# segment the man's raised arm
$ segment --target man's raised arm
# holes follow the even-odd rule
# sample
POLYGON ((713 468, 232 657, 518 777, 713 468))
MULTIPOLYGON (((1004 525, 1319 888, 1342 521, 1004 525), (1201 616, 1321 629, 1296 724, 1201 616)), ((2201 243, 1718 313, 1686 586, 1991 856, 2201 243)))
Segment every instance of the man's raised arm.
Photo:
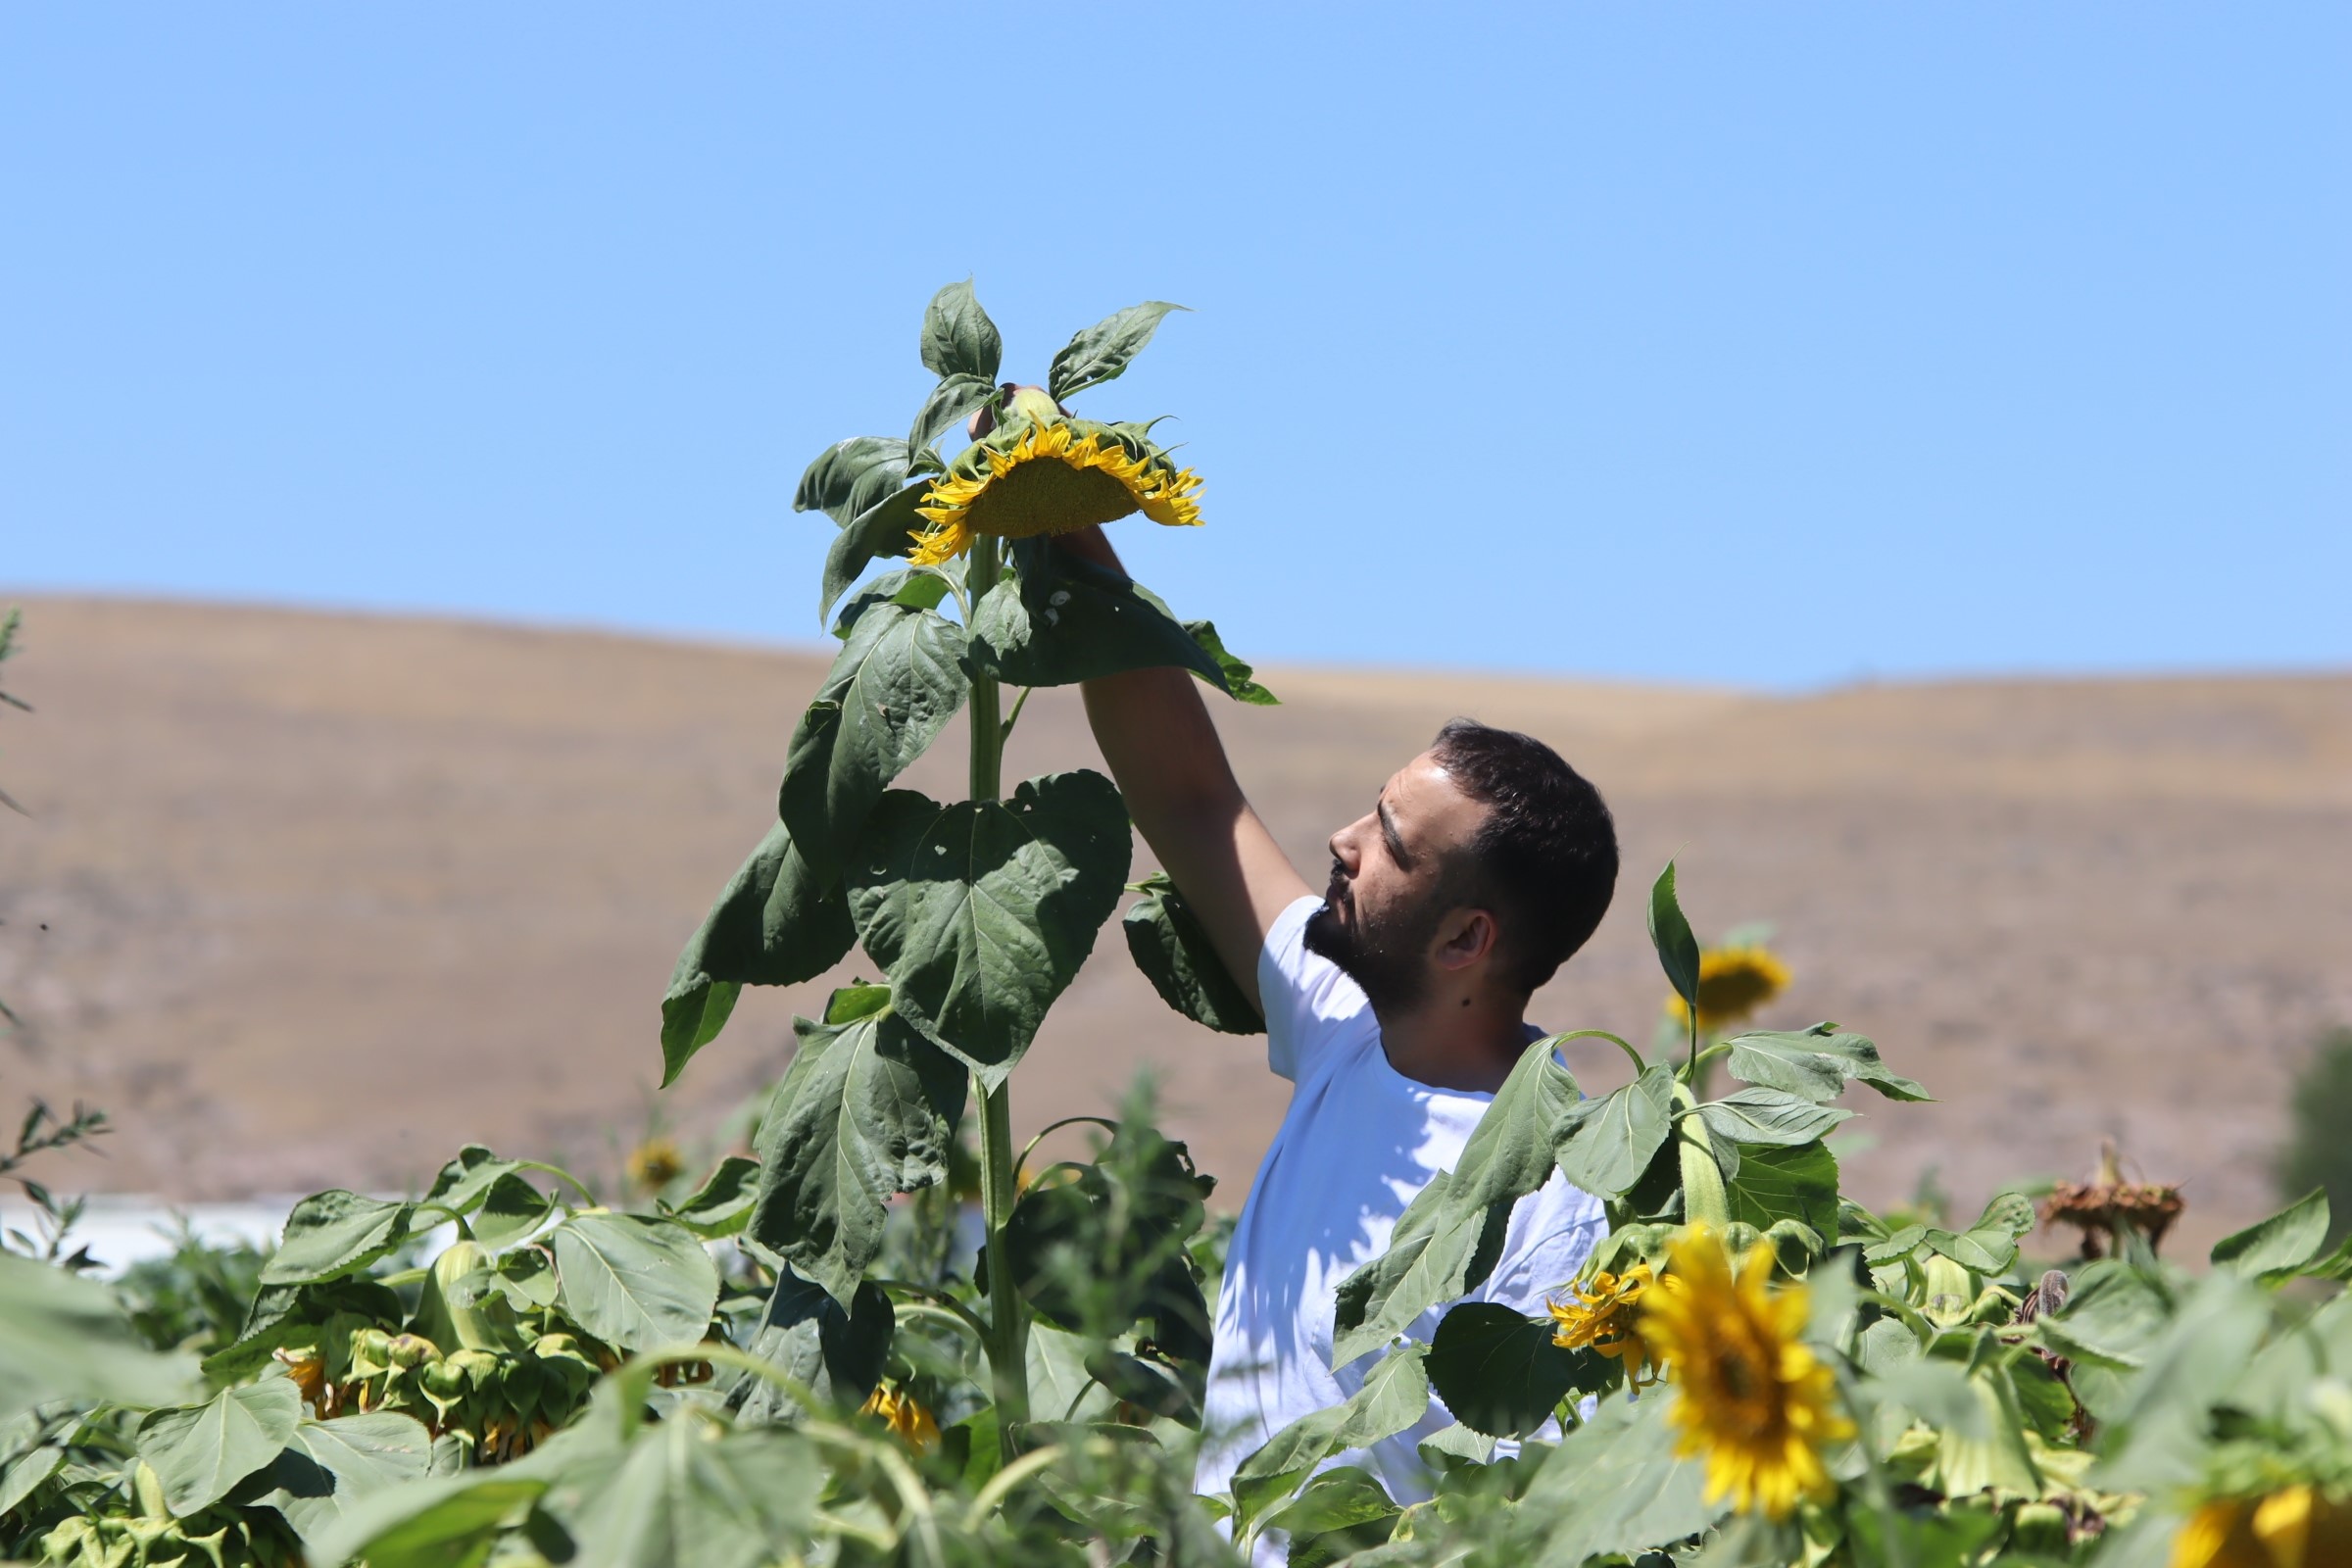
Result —
MULTIPOLYGON (((1266 933, 1281 909, 1312 890, 1286 858, 1241 792, 1191 672, 1160 666, 1085 681, 1081 690, 1094 734, 1136 825, 1204 927, 1232 976, 1255 1005, 1261 1005, 1256 967, 1266 933)), ((1121 570, 1115 555, 1098 528, 1061 535, 1060 546, 1098 565, 1121 570)))

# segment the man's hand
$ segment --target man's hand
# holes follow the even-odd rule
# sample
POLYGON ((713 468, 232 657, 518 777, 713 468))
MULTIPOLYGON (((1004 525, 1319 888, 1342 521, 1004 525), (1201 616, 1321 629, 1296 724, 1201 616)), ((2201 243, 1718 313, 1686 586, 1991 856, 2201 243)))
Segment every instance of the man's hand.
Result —
MULTIPOLYGON (((1228 970, 1254 1005, 1261 1005, 1256 965, 1268 930, 1281 909, 1312 890, 1286 858, 1243 795, 1191 672, 1158 666, 1083 682, 1083 699, 1095 736, 1138 828, 1206 930, 1228 970)), ((1124 571, 1099 527, 1061 535, 1057 543, 1085 561, 1115 571, 1124 571)))

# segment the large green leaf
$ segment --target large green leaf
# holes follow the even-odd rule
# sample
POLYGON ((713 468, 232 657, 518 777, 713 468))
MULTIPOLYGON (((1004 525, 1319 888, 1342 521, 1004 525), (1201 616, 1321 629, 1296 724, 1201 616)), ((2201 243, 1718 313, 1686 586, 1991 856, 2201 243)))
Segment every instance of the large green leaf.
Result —
POLYGON ((1518 1516, 1539 1525, 1542 1533, 1523 1561, 1531 1568, 1565 1568, 1613 1553, 1631 1556, 1697 1535, 1725 1513, 1729 1505, 1705 1500, 1705 1465, 1700 1459, 1681 1459, 1675 1452, 1676 1430, 1666 1418, 1672 1397, 1645 1397, 1638 1400, 1608 1399, 1544 1461, 1522 1503, 1518 1516))
POLYGON ((843 527, 904 484, 907 470, 908 449, 901 439, 865 436, 847 439, 830 447, 808 466, 798 485, 793 504, 795 511, 819 510, 843 527))
POLYGON ((319 1327, 338 1313, 347 1312, 375 1323, 398 1323, 410 1310, 397 1293, 373 1280, 360 1276, 348 1276, 328 1283, 297 1285, 265 1285, 258 1291, 236 1341, 205 1358, 202 1372, 216 1386, 251 1378, 270 1364, 272 1352, 285 1346, 316 1342, 319 1327))
POLYGON ((1279 706, 1279 699, 1269 690, 1254 679, 1254 667, 1228 652, 1212 621, 1201 619, 1184 622, 1185 627, 1195 640, 1217 663, 1224 676, 1224 687, 1237 700, 1252 706, 1279 706))
POLYGON ((502 1528, 548 1490, 543 1456, 581 1430, 575 1427, 518 1464, 435 1475, 368 1493, 321 1530, 318 1540, 306 1543, 309 1561, 339 1565, 365 1551, 366 1568, 470 1568, 484 1559, 502 1528))
POLYGON ((1521 1198, 1542 1188, 1553 1170, 1553 1129, 1579 1099, 1575 1080, 1553 1057, 1554 1041, 1547 1039, 1529 1046, 1473 1131, 1454 1169, 1432 1180, 1399 1216, 1386 1250, 1351 1273, 1338 1288, 1333 1364, 1339 1368, 1390 1343, 1427 1310, 1461 1297, 1490 1273, 1498 1259, 1511 1207, 1521 1198))
POLYGON ((1746 1088, 1697 1108, 1710 1132, 1735 1144, 1791 1146, 1812 1142, 1854 1113, 1839 1108, 1823 1106, 1806 1098, 1768 1088, 1746 1088))
POLYGON ((2215 1404, 2235 1403, 2245 1384, 2254 1353, 2272 1326, 2273 1304, 2268 1293, 2226 1269, 2199 1279, 2179 1302, 2176 1313, 2144 1350, 2142 1371, 2128 1383, 2119 1405, 2100 1413, 2102 1460, 2089 1482, 2101 1489, 2160 1493, 2191 1485, 2204 1477, 2211 1454, 2215 1404))
POLYGON ((1490 1436, 1515 1438, 1533 1434, 1551 1418, 1560 1400, 1575 1387, 1592 1356, 1554 1345, 1555 1326, 1548 1318, 1531 1319, 1505 1304, 1466 1301, 1448 1310, 1432 1342, 1427 1366, 1430 1384, 1460 1424, 1490 1436))
POLYGON ((404 1413, 377 1411, 322 1421, 302 1421, 270 1468, 270 1478, 276 1486, 258 1500, 278 1510, 307 1542, 312 1542, 368 1494, 427 1475, 433 1439, 421 1422, 404 1413))
POLYGON ((0 1421, 33 1405, 60 1398, 109 1400, 133 1405, 161 1404, 185 1396, 195 1384, 196 1364, 187 1354, 157 1354, 135 1336, 112 1291, 99 1283, 0 1250, 0 1421))
POLYGON ((1358 1466, 1339 1466, 1316 1474, 1293 1499, 1265 1519, 1265 1529, 1286 1531, 1292 1543, 1286 1561, 1293 1568, 1320 1568, 1345 1560, 1350 1551, 1385 1544, 1400 1509, 1374 1474, 1358 1466))
POLYGON ((808 1441, 776 1428, 714 1434, 708 1423, 684 1415, 639 1431, 618 1469, 578 1490, 574 1505, 561 1477, 551 1489, 545 1505, 561 1517, 577 1549, 571 1568, 755 1568, 799 1556, 795 1544, 806 1540, 828 1473, 821 1455, 808 1441))
POLYGON ((713 1260, 694 1234, 672 1221, 623 1213, 580 1213, 569 1218, 545 1238, 556 1255, 564 1310, 591 1334, 623 1351, 654 1349, 697 1342, 705 1337, 718 1294, 718 1274, 713 1260))
POLYGON ((2245 1278, 2272 1280, 2291 1278, 2322 1252, 2331 1221, 2330 1204, 2324 1189, 2316 1189, 2286 1208, 2217 1242, 2210 1252, 2211 1263, 2245 1278))
POLYGON ((1761 1233, 1782 1220, 1795 1220, 1825 1239, 1837 1236, 1838 1197, 1838 1164, 1825 1146, 1817 1141, 1793 1147, 1754 1146, 1742 1152, 1737 1173, 1726 1177, 1731 1221, 1752 1225, 1761 1233))
POLYGON ((831 611, 833 605, 873 560, 905 557, 911 553, 913 533, 924 526, 924 519, 916 514, 931 489, 926 481, 888 492, 854 516, 842 529, 828 549, 821 579, 819 613, 820 622, 831 611))
POLYGON ((502 1159, 486 1147, 466 1144, 456 1157, 445 1163, 422 1201, 424 1206, 437 1207, 453 1217, 469 1214, 481 1205, 493 1185, 505 1176, 515 1173, 520 1168, 514 1160, 502 1159))
POLYGON ((1576 1101, 1562 1107, 1555 1120, 1552 1136, 1554 1160, 1572 1184, 1603 1198, 1617 1198, 1639 1182, 1670 1130, 1674 1081, 1672 1069, 1653 1064, 1631 1083, 1599 1099, 1576 1101))
POLYGON ((665 1209, 666 1215, 707 1241, 732 1237, 742 1231, 756 1202, 760 1171, 759 1161, 740 1155, 728 1155, 695 1193, 673 1208, 665 1209))
POLYGON ((946 1179, 949 1151, 967 1092, 968 1075, 895 1010, 886 1006, 837 1026, 796 1018, 798 1049, 757 1137, 761 1171, 747 1233, 848 1305, 867 1265, 879 1253, 891 1198, 946 1179))
POLYGON ((238 1483, 275 1460, 291 1440, 303 1414, 300 1392, 291 1380, 276 1376, 252 1385, 224 1390, 205 1403, 154 1411, 141 1422, 135 1443, 139 1457, 153 1467, 162 1485, 165 1501, 175 1517, 185 1518, 220 1499, 238 1483))
POLYGON ((414 1204, 375 1200, 338 1188, 302 1199, 288 1216, 280 1246, 264 1266, 259 1277, 263 1285, 292 1285, 332 1280, 358 1271, 386 1256, 408 1239, 414 1204))
POLYGON ((969 686, 961 668, 966 644, 962 628, 932 611, 887 602, 871 606, 856 619, 830 672, 793 732, 779 797, 779 813, 798 853, 823 881, 837 876, 874 804, 891 781, 919 757, 962 704, 969 686))
POLYGON ((993 382, 1001 369, 1002 340, 998 328, 978 303, 970 279, 940 288, 926 309, 920 337, 920 355, 923 366, 942 377, 962 374, 993 382))
POLYGON ((2173 1297, 2158 1278, 2121 1259, 2092 1261, 2075 1273, 2068 1301, 2061 1312, 2037 1320, 2036 1329, 2041 1341, 2060 1353, 2077 1360, 2098 1360, 2129 1368, 2140 1367, 2162 1335, 2173 1313, 2173 1297))
POLYGON ((1429 1383, 1425 1366, 1426 1347, 1409 1346, 1383 1358, 1368 1371, 1360 1388, 1340 1405, 1313 1411, 1280 1430, 1237 1468, 1232 1481, 1236 1525, 1244 1527, 1296 1491, 1315 1468, 1333 1453, 1365 1446, 1408 1429, 1429 1413, 1429 1383))
POLYGON ((2007 1270, 2015 1260, 2018 1241, 2034 1229, 2037 1221, 2032 1202, 2021 1195, 2009 1192, 1994 1194, 1978 1221, 1968 1231, 1957 1234, 1935 1228, 1926 1229, 1920 1238, 1933 1250, 1980 1273, 1995 1276, 2007 1270))
POLYGON ((974 668, 1012 684, 1031 687, 1067 685, 1139 668, 1171 666, 1189 669, 1221 691, 1231 691, 1222 664, 1152 593, 1120 574, 1081 560, 1045 539, 1014 540, 1010 553, 1015 574, 992 587, 975 605, 971 626, 971 656, 974 668))
MULTIPOLYGON (((859 1282, 846 1310, 824 1289, 786 1266, 780 1269, 766 1308, 748 1346, 750 1352, 773 1363, 813 1395, 851 1411, 862 1403, 881 1378, 895 1331, 895 1311, 885 1292, 871 1281, 859 1282)), ((745 1371, 728 1389, 728 1398, 743 1422, 787 1424, 800 1418, 800 1403, 771 1382, 745 1371)))
POLYGON ((1080 769, 1025 781, 1007 802, 966 802, 942 808, 916 792, 889 791, 875 808, 847 878, 851 906, 866 952, 890 973, 895 1010, 994 1084, 1002 1080, 1031 1042, 1050 1005, 1076 976, 1125 882, 1132 845, 1124 804, 1107 778, 1080 769))
POLYGON ((1676 865, 1671 859, 1653 883, 1647 906, 1648 928, 1656 953, 1671 985, 1686 1003, 1695 1007, 1700 957, 1698 944, 1680 906, 1676 888, 1676 865))
POLYGON ((909 431, 908 444, 910 450, 919 451, 930 446, 938 437, 997 395, 998 389, 993 379, 965 373, 952 373, 942 377, 917 414, 909 431))
POLYGON ((1933 1098, 1915 1081, 1894 1075, 1886 1068, 1874 1042, 1826 1022, 1803 1031, 1746 1033, 1733 1038, 1727 1066, 1733 1075, 1749 1083, 1788 1092, 1818 1102, 1838 1098, 1848 1081, 1865 1082, 1888 1099, 1917 1102, 1933 1098))
POLYGON ((1124 915, 1123 928, 1130 955, 1160 997, 1174 1009, 1212 1030, 1239 1035, 1264 1033, 1264 1019, 1229 972, 1199 920, 1165 872, 1154 872, 1139 885, 1143 898, 1124 915))
POLYGON ((673 1083, 691 1057, 723 1028, 741 984, 790 985, 821 975, 848 953, 857 936, 838 878, 821 878, 799 854, 785 825, 776 822, 735 874, 678 958, 662 1007, 663 1086, 673 1083))
POLYGON ((1188 308, 1164 302, 1151 301, 1122 310, 1078 333, 1054 357, 1049 369, 1048 392, 1059 402, 1086 388, 1117 378, 1151 339, 1165 315, 1188 308))

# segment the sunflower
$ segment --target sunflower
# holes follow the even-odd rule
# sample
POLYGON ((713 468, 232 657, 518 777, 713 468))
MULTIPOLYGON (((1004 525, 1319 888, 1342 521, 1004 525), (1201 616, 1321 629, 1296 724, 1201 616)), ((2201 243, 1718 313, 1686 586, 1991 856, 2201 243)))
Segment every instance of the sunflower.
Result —
POLYGON ((2198 1507, 2176 1536, 2171 1561, 2172 1568, 2307 1568, 2352 1560, 2352 1505, 2331 1501, 2309 1483, 2278 1490, 2251 1503, 2246 1499, 2225 1498, 2210 1500, 2198 1507))
POLYGON ((1670 1245, 1668 1276, 1644 1296, 1640 1329, 1649 1350, 1663 1358, 1679 1396, 1668 1415, 1681 1430, 1677 1451, 1707 1458, 1707 1500, 1730 1496, 1738 1510, 1760 1510, 1775 1520, 1788 1517, 1802 1496, 1824 1496, 1834 1488, 1821 1459, 1822 1447, 1852 1436, 1853 1426, 1834 1406, 1835 1378, 1799 1338, 1809 1312, 1808 1292, 1799 1284, 1772 1293, 1773 1248, 1760 1240, 1737 1271, 1718 1235, 1697 1223, 1670 1245))
POLYGON ((667 1138, 656 1137, 647 1140, 629 1154, 626 1161, 626 1174, 631 1184, 648 1193, 660 1192, 683 1172, 683 1158, 675 1143, 667 1138))
MULTIPOLYGON (((1701 1033, 1711 1033, 1741 1020, 1778 996, 1791 982, 1790 970, 1773 954, 1762 946, 1750 945, 1704 952, 1701 956, 1697 990, 1698 1022, 1701 1033)), ((1688 1022, 1689 1008, 1680 995, 1669 997, 1667 1007, 1678 1022, 1688 1022)))
POLYGON ((1202 482, 1189 469, 1179 470, 1160 455, 1102 426, 1056 420, 1030 424, 1017 438, 973 449, 949 476, 934 481, 917 514, 929 525, 915 536, 912 564, 936 565, 966 552, 980 533, 1014 538, 1060 534, 1141 513, 1163 525, 1194 526, 1201 521, 1194 496, 1202 482))
POLYGON ((1604 1356, 1620 1359, 1633 1386, 1639 1389, 1656 1381, 1656 1359, 1639 1329, 1640 1302, 1653 1284, 1651 1266, 1642 1262, 1621 1275, 1597 1271, 1589 1285, 1571 1285, 1575 1301, 1546 1303, 1557 1328, 1552 1343, 1561 1348, 1590 1348, 1604 1356))
POLYGON ((859 1414, 879 1417, 893 1434, 910 1449, 918 1453, 926 1453, 939 1446, 941 1435, 933 1416, 909 1395, 879 1384, 860 1408, 859 1414))

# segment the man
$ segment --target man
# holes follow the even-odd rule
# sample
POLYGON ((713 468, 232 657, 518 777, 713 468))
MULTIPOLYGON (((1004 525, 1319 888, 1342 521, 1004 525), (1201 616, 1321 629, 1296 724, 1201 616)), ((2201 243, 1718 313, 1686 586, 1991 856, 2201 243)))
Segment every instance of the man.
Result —
MULTIPOLYGON (((1138 827, 1201 921, 1229 971, 1266 1017, 1269 1066, 1297 1087, 1243 1209, 1219 1293, 1198 1490, 1222 1493, 1239 1463, 1284 1425, 1358 1390, 1377 1357, 1331 1369, 1336 1289, 1347 1274, 1384 1250, 1398 1215, 1434 1176, 1452 1167, 1491 1098, 1540 1031, 1523 1017, 1529 998, 1595 930, 1613 894, 1618 859, 1611 816, 1596 791, 1545 745, 1458 718, 1385 783, 1371 811, 1332 835, 1330 883, 1319 900, 1244 799, 1191 674, 1161 667, 1086 682, 1088 719, 1138 827)), ((1606 1228, 1598 1202, 1555 1176, 1514 1210, 1500 1264, 1473 1296, 1533 1313, 1574 1274, 1606 1228)), ((1451 1420, 1437 1399, 1419 1427, 1339 1461, 1371 1465, 1401 1501, 1429 1495, 1415 1445, 1451 1420)), ((1112 570, 1119 564, 1098 529, 1063 536, 1065 549, 1112 570)), ((1443 1312, 1430 1313, 1410 1333, 1426 1342, 1443 1312)))

